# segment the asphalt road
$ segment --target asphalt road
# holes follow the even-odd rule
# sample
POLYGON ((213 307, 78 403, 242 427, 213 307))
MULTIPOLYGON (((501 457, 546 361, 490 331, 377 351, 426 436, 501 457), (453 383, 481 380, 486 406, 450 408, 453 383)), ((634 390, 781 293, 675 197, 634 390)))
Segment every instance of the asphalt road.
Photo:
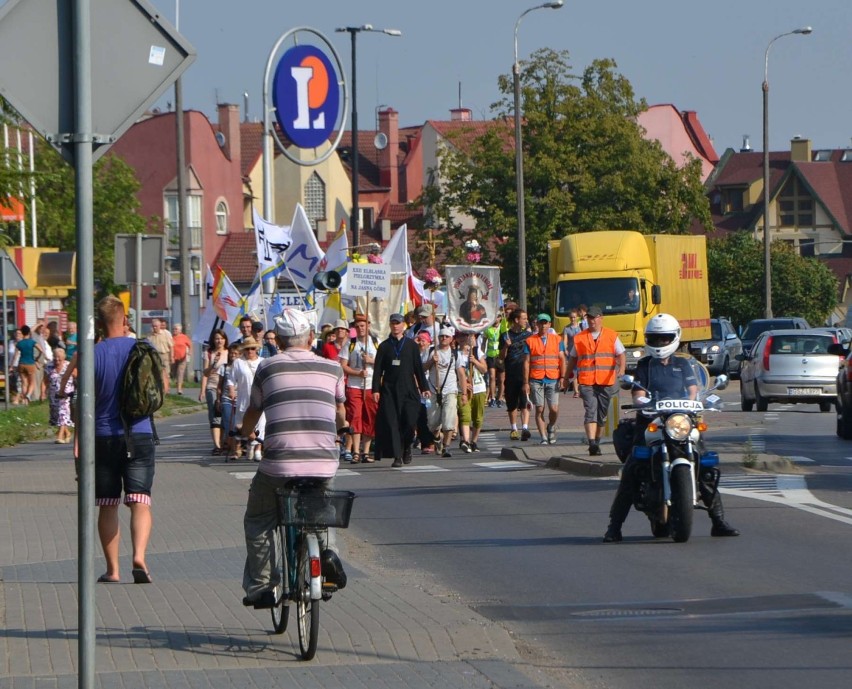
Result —
MULTIPOLYGON (((764 444, 764 450, 791 458, 791 476, 728 470, 722 484, 730 521, 744 532, 736 539, 710 539, 708 518, 698 514, 693 537, 686 545, 652 538, 644 516, 632 514, 624 528, 624 544, 601 544, 615 481, 579 477, 538 467, 492 464, 493 458, 468 455, 427 465, 418 461, 408 472, 373 466, 339 478, 338 485, 359 493, 357 518, 347 536, 359 540, 388 576, 415 577, 425 589, 458 601, 511 632, 523 653, 557 684, 618 688, 644 686, 680 688, 692 683, 717 687, 841 687, 852 681, 849 641, 852 630, 852 550, 848 549, 852 512, 843 509, 849 499, 848 472, 852 450, 834 437, 834 417, 811 407, 771 406, 768 414, 744 413, 732 404, 721 437, 728 442, 764 444)), ((735 383, 724 396, 738 400, 735 383)))

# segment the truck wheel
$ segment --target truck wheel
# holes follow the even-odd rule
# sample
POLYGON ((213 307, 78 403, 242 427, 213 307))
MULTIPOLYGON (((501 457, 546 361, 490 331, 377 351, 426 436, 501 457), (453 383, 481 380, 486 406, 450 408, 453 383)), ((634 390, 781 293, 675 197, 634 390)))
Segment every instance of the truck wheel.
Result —
POLYGON ((759 412, 763 412, 767 411, 768 407, 768 401, 762 397, 760 393, 756 383, 755 384, 755 398, 757 410, 759 412))

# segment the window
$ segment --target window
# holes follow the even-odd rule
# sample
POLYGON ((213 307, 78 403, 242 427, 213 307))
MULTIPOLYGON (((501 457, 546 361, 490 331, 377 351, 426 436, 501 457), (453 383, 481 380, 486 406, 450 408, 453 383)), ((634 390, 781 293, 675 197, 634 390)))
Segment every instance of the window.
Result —
POLYGON ((778 210, 781 227, 795 228, 804 227, 814 227, 814 201, 797 176, 793 176, 785 184, 778 198, 778 210))
POLYGON ((721 192, 721 209, 723 214, 737 213, 743 211, 743 206, 744 190, 741 188, 724 188, 721 192))
POLYGON ((318 221, 326 218, 326 185, 316 172, 313 172, 306 182, 304 190, 305 210, 307 216, 311 223, 313 230, 317 230, 318 221))
POLYGON ((228 233, 228 218, 229 216, 227 204, 224 200, 220 200, 217 204, 215 212, 216 222, 216 230, 217 234, 223 235, 228 233))
POLYGON ((806 257, 815 257, 815 240, 812 238, 799 238, 799 252, 801 256, 806 257))
POLYGON ((832 150, 816 150, 813 155, 813 160, 816 162, 826 162, 831 160, 832 150))
MULTIPOLYGON (((201 211, 203 198, 199 195, 188 195, 186 199, 186 223, 190 233, 190 249, 201 249, 202 216, 201 211)), ((176 194, 167 194, 165 198, 166 204, 166 228, 168 236, 168 243, 175 248, 179 245, 179 240, 177 224, 178 212, 178 198, 176 194)))

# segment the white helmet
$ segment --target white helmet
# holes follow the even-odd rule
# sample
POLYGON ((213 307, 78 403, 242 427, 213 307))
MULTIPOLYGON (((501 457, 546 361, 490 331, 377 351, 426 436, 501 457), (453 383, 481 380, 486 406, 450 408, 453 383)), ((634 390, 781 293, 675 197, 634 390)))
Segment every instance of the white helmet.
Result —
POLYGON ((681 328, 677 319, 668 314, 661 313, 653 317, 648 323, 645 330, 645 351, 653 357, 659 359, 669 358, 678 348, 680 344, 681 328))

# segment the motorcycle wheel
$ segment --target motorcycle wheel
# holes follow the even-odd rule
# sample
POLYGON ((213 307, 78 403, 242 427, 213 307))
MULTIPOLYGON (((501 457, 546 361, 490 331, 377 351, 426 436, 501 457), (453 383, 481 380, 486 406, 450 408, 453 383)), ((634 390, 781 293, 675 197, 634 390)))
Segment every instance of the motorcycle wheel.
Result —
POLYGON ((691 534, 693 520, 694 506, 691 498, 692 494, 691 475, 688 466, 678 465, 672 469, 670 479, 672 502, 669 512, 669 522, 671 526, 671 535, 674 541, 679 543, 688 541, 691 534))

